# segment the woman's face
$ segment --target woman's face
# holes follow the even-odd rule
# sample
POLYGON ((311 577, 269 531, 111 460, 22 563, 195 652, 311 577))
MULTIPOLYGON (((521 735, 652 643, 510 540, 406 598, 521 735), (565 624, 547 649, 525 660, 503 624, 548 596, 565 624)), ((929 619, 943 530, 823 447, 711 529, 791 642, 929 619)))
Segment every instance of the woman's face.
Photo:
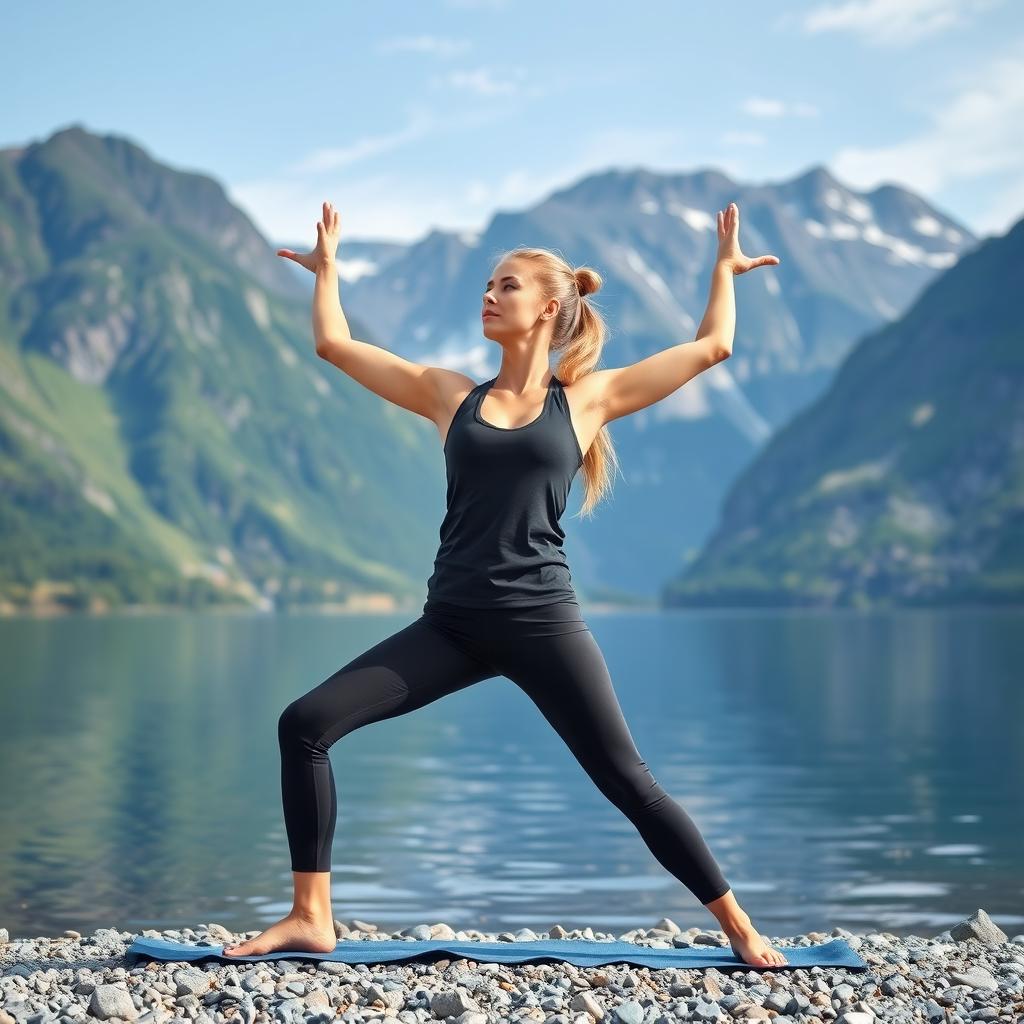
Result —
POLYGON ((485 336, 492 339, 510 338, 527 334, 536 327, 545 305, 532 278, 522 263, 510 260, 501 262, 494 270, 492 280, 487 283, 482 302, 482 329, 485 336), (497 315, 488 316, 489 312, 497 315))

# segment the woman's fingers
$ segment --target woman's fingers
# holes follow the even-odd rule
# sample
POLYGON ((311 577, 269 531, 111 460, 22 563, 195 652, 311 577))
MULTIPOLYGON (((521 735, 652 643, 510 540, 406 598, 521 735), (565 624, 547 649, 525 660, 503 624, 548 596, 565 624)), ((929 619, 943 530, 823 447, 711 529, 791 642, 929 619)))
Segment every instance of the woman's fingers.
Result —
POLYGON ((321 222, 326 232, 333 232, 337 230, 340 222, 340 215, 329 201, 324 201, 322 204, 323 213, 321 222))
POLYGON ((732 232, 738 229, 739 213, 736 203, 730 203, 726 210, 718 212, 719 225, 723 231, 727 233, 732 232))

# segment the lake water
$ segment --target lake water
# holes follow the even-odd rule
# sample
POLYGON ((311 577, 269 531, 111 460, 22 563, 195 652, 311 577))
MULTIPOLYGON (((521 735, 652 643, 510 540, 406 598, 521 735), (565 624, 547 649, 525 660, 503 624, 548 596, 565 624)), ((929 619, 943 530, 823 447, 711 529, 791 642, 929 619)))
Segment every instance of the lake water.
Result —
MULTIPOLYGON (((857 612, 590 611, 583 613, 604 653, 635 742, 656 778, 693 817, 754 924, 770 936, 845 928, 932 935, 982 907, 1011 935, 1024 931, 1024 613, 1018 610, 857 612)), ((110 927, 131 931, 218 923, 237 931, 266 927, 290 908, 291 874, 281 812, 277 720, 282 708, 362 651, 415 618, 419 611, 382 616, 180 614, 0 621, 3 674, 0 680, 0 923, 13 938, 110 927)), ((338 798, 332 877, 335 918, 367 920, 391 931, 423 922, 494 931, 589 926, 617 933, 669 917, 682 928, 718 926, 687 889, 657 862, 628 820, 602 796, 528 698, 508 679, 497 676, 412 713, 358 729, 330 748, 338 798)))

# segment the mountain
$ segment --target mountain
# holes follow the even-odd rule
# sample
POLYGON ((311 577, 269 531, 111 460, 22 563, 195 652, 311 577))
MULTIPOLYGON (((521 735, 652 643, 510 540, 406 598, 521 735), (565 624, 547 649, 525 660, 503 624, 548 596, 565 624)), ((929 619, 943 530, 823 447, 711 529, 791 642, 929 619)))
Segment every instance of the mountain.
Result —
MULTIPOLYGON (((444 461, 434 425, 381 399, 314 355, 310 327, 312 276, 281 257, 210 176, 166 167, 128 139, 93 135, 75 124, 40 143, 0 151, 0 611, 28 606, 110 607, 125 603, 247 603, 262 607, 311 601, 387 607, 413 605, 423 597, 444 509, 444 461)), ((603 365, 622 365, 693 335, 704 310, 717 239, 713 211, 737 200, 746 252, 778 254, 783 264, 737 278, 738 329, 733 355, 659 404, 610 425, 625 473, 593 521, 566 515, 567 553, 583 600, 653 601, 667 576, 686 568, 714 526, 721 498, 775 431, 820 394, 857 338, 902 315, 917 293, 975 243, 971 234, 913 194, 888 184, 865 195, 848 189, 819 165, 789 182, 744 186, 713 170, 667 176, 633 168, 590 175, 523 211, 498 211, 481 233, 432 231, 412 244, 342 237, 339 255, 342 301, 353 333, 420 362, 457 367, 481 381, 497 373, 500 351, 480 333, 478 313, 485 281, 502 250, 521 244, 546 245, 602 271, 606 287, 594 298, 612 329, 603 365)))
MULTIPOLYGON (((316 356, 311 337, 309 292, 214 179, 162 166, 129 140, 92 134, 76 125, 23 148, 0 150, 0 610, 178 603, 242 603, 261 607, 311 601, 387 606, 422 599, 444 503, 442 455, 434 425, 383 401, 316 356)), ((373 332, 354 318, 353 329, 372 340, 373 332)))
POLYGON ((779 430, 756 459, 730 486, 714 533, 692 566, 664 588, 663 599, 668 605, 833 605, 854 606, 1020 604, 1024 599, 1024 335, 1016 290, 1024 287, 1024 219, 1003 236, 984 241, 926 287, 902 317, 863 338, 842 363, 828 391, 779 430))
POLYGON ((343 308, 373 326, 378 342, 416 361, 457 368, 481 381, 497 374, 501 348, 480 334, 479 311, 485 283, 501 251, 523 244, 555 248, 574 265, 593 264, 606 279, 594 300, 611 327, 602 366, 623 366, 674 343, 694 337, 706 305, 717 242, 715 211, 736 200, 741 210, 741 241, 747 254, 775 253, 782 263, 736 278, 737 328, 733 357, 704 373, 661 402, 609 425, 623 468, 611 497, 586 522, 573 517, 583 492, 578 478, 563 525, 574 581, 587 596, 654 601, 665 579, 687 566, 713 528, 723 494, 739 472, 754 459, 777 427, 819 396, 856 339, 901 315, 920 291, 977 242, 971 233, 911 192, 889 184, 861 194, 845 186, 819 165, 787 182, 757 185, 741 184, 714 170, 667 175, 634 168, 590 175, 521 212, 498 211, 480 234, 432 232, 404 249, 375 253, 365 240, 347 243, 343 230, 338 256, 343 308))

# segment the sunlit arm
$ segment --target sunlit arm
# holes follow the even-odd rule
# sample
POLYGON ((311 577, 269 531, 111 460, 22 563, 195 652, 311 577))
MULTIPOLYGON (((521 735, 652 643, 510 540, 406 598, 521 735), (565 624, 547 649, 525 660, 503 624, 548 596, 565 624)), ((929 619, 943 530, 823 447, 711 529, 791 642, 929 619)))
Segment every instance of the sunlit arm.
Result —
POLYGON ((316 348, 318 352, 326 343, 347 341, 352 337, 340 303, 336 262, 332 259, 324 259, 315 268, 315 283, 312 312, 312 323, 316 348))
POLYGON ((735 301, 732 269, 727 263, 716 262, 713 269, 709 302, 695 340, 679 343, 625 367, 595 371, 591 375, 598 402, 603 409, 603 421, 608 422, 647 407, 667 397, 698 374, 731 355, 735 324, 735 301))
POLYGON ((715 263, 712 273, 709 299, 705 314, 697 331, 697 340, 708 338, 721 349, 721 358, 726 358, 731 355, 735 332, 736 318, 734 279, 734 271, 728 262, 720 260, 715 263))

